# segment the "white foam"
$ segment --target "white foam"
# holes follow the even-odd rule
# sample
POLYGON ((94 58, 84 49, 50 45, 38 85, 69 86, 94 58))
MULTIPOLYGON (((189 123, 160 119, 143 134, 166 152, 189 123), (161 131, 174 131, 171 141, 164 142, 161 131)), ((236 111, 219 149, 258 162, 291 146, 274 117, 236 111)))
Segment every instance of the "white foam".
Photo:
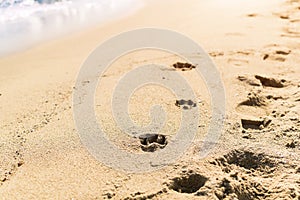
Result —
POLYGON ((134 11, 142 6, 142 1, 138 0, 77 0, 69 1, 67 0, 50 4, 40 4, 32 0, 25 0, 20 3, 10 5, 5 8, 0 8, 0 56, 2 56, 28 47, 44 40, 57 37, 63 34, 65 34, 96 24, 100 24, 105 22, 125 15, 134 11))

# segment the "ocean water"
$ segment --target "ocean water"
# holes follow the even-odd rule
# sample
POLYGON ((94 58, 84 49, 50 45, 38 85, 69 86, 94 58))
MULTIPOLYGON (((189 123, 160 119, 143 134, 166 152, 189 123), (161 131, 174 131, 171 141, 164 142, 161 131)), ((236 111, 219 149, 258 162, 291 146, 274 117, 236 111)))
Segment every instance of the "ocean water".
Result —
POLYGON ((140 0, 0 0, 0 57, 14 52, 23 50, 42 41, 51 39, 74 32, 93 25, 99 25, 111 20, 119 18, 135 11, 143 6, 143 2, 140 0))

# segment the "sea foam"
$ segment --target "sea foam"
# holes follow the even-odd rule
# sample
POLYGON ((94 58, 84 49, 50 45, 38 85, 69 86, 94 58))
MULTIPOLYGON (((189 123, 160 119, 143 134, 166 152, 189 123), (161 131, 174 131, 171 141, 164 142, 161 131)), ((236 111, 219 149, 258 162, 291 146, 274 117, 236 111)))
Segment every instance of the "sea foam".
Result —
POLYGON ((22 50, 44 40, 51 39, 70 32, 80 30, 88 26, 99 24, 99 25, 116 18, 121 17, 134 11, 143 6, 141 0, 68 0, 40 0, 36 1, 32 0, 0 0, 0 56, 2 56, 13 52, 22 50))

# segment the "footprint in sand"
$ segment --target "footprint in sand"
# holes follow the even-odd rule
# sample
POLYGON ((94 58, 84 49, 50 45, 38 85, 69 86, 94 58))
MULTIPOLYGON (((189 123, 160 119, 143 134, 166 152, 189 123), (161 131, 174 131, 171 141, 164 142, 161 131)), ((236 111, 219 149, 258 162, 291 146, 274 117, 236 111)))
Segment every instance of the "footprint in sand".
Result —
POLYGON ((148 133, 146 134, 140 135, 139 138, 141 145, 141 149, 146 152, 153 152, 159 149, 163 149, 167 144, 167 138, 165 135, 159 134, 148 133))
POLYGON ((233 58, 229 58, 228 61, 229 64, 240 67, 243 66, 247 65, 249 62, 248 60, 242 59, 233 58))
POLYGON ((191 70, 197 67, 189 63, 184 63, 178 62, 174 64, 173 65, 173 66, 176 70, 187 71, 191 70))
POLYGON ((179 193, 184 193, 189 194, 197 192, 198 190, 204 186, 209 179, 206 177, 200 174, 196 173, 192 171, 190 171, 185 174, 181 175, 180 177, 176 177, 171 180, 171 182, 167 184, 169 188, 170 189, 175 191, 179 193))
POLYGON ((273 44, 265 47, 264 50, 263 57, 262 55, 263 60, 269 60, 281 62, 285 62, 287 58, 288 55, 292 52, 289 48, 281 46, 274 44, 273 44))
POLYGON ((182 100, 176 100, 175 104, 177 107, 181 107, 185 110, 189 110, 197 106, 197 105, 194 101, 190 100, 186 100, 180 99, 182 100))
MULTIPOLYGON (((278 157, 285 157, 284 153, 279 154, 275 147, 270 150, 260 147, 261 148, 256 147, 246 148, 235 148, 215 158, 209 162, 213 166, 220 167, 224 175, 220 174, 216 180, 217 185, 213 188, 217 197, 216 199, 241 199, 245 200, 260 199, 297 199, 297 194, 293 193, 297 190, 297 184, 294 184, 295 181, 295 175, 299 169, 288 159, 283 159, 278 163, 278 157), (257 178, 264 179, 264 181, 256 181, 259 179, 257 178), (293 184, 289 184, 291 180, 293 184), (289 175, 286 174, 287 171, 289 175), (287 188, 292 188, 291 190, 287 188)), ((210 184, 211 180, 206 184, 210 184)))
POLYGON ((257 75, 255 75, 255 78, 259 80, 263 86, 268 87, 282 88, 286 86, 287 85, 287 81, 284 79, 279 79, 273 78, 257 75))
POLYGON ((226 54, 224 52, 220 51, 211 51, 213 52, 209 52, 209 55, 212 57, 218 57, 223 56, 226 54))
POLYGON ((253 92, 249 93, 246 99, 240 102, 236 108, 236 110, 237 112, 242 114, 243 115, 252 116, 250 117, 258 118, 261 116, 266 116, 270 114, 269 105, 269 101, 266 97, 262 95, 258 92, 253 92))
POLYGON ((267 117, 263 118, 251 118, 247 117, 249 118, 242 118, 241 121, 242 127, 245 129, 254 129, 261 130, 265 128, 270 124, 272 120, 271 119, 267 117))
POLYGON ((267 106, 267 104, 266 97, 258 95, 259 94, 253 93, 249 93, 246 100, 242 101, 238 106, 253 106, 260 107, 267 106))
POLYGON ((262 86, 261 82, 254 77, 253 77, 249 75, 239 75, 237 79, 242 82, 246 83, 247 85, 256 86, 262 86))
POLYGON ((300 38, 300 33, 299 29, 292 27, 287 27, 283 29, 284 33, 285 34, 281 34, 282 37, 297 38, 300 38))
POLYGON ((249 50, 243 50, 231 52, 229 54, 230 58, 228 58, 227 62, 232 65, 240 67, 248 65, 249 61, 248 55, 249 56, 250 56, 254 55, 255 51, 251 49, 247 49, 249 50))
POLYGON ((238 80, 252 86, 262 86, 267 87, 282 88, 287 86, 288 85, 288 81, 284 79, 280 79, 268 77, 260 75, 256 75, 252 77, 253 76, 247 75, 241 75, 237 77, 238 80))

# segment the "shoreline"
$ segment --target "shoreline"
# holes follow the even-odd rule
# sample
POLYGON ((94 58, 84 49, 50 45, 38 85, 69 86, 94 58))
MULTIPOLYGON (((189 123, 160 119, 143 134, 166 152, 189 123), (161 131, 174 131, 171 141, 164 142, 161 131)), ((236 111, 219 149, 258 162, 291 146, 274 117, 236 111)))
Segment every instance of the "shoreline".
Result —
POLYGON ((77 0, 72 2, 58 2, 51 4, 45 4, 21 5, 17 4, 7 8, 0 9, 3 13, 0 23, 0 25, 5 28, 0 29, 2 37, 0 40, 2 47, 0 47, 0 57, 12 55, 19 52, 23 52, 35 46, 65 37, 69 35, 73 35, 79 32, 87 30, 92 27, 103 26, 112 22, 133 14, 147 4, 143 1, 133 2, 136 0, 127 0, 117 6, 113 0, 108 1, 105 3, 98 3, 92 0, 88 1, 77 0), (12 13, 17 13, 14 15, 10 14, 12 13), (26 9, 30 11, 25 12, 26 9))

